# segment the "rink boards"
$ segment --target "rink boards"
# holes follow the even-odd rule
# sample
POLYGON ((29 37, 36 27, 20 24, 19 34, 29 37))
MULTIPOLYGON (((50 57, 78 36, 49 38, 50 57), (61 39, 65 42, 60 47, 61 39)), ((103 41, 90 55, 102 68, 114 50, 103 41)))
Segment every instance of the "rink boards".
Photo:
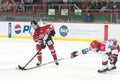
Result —
MULTIPOLYGON (((104 24, 98 23, 100 24, 94 23, 58 23, 50 22, 55 27, 56 35, 52 38, 55 40, 59 40, 76 41, 83 41, 88 42, 94 40, 94 39, 98 40, 102 41, 100 40, 105 40, 109 38, 115 38, 119 40, 120 40, 120 29, 119 24, 104 24)), ((29 39, 31 38, 30 33, 32 30, 31 25, 30 27, 30 22, 9 22, 11 21, 4 22, 6 21, 1 21, 0 24, 0 38, 20 38, 29 39)))

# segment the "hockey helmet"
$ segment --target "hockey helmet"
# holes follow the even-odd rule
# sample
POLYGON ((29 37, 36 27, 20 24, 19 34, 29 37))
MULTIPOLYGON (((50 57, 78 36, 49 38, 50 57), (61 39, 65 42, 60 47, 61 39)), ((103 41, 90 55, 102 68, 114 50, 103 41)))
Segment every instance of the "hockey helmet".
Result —
POLYGON ((31 21, 31 25, 37 25, 38 24, 36 19, 35 19, 31 21))
POLYGON ((90 47, 93 48, 97 48, 99 46, 99 42, 96 40, 95 40, 91 42, 90 47))

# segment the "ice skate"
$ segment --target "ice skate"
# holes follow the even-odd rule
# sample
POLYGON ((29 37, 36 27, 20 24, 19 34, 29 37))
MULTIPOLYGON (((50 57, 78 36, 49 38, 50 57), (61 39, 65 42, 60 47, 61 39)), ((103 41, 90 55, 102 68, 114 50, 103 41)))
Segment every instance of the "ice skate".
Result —
POLYGON ((57 59, 54 60, 56 65, 59 65, 59 63, 57 59))
POLYGON ((111 67, 109 67, 109 71, 116 69, 116 66, 115 65, 111 65, 111 67))
POLYGON ((43 62, 39 61, 35 64, 38 66, 42 64, 41 63, 43 62))
POLYGON ((98 70, 99 73, 102 73, 108 71, 108 68, 105 66, 98 70))

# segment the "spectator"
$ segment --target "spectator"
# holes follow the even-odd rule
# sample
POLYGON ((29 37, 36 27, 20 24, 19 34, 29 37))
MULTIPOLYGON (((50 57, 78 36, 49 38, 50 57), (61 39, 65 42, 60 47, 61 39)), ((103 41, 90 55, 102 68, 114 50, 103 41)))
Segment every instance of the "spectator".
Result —
POLYGON ((59 22, 64 22, 64 20, 60 18, 58 21, 59 22))
POLYGON ((12 10, 11 9, 11 3, 9 2, 3 1, 2 5, 1 5, 4 12, 12 10))
POLYGON ((0 11, 3 11, 2 6, 2 1, 0 1, 0 11))
POLYGON ((89 13, 88 12, 87 16, 86 16, 84 21, 87 22, 93 22, 93 18, 91 14, 89 13))
MULTIPOLYGON (((39 0, 33 0, 33 4, 35 4, 39 3, 39 0)), ((41 2, 42 2, 42 1, 41 0, 41 2)))

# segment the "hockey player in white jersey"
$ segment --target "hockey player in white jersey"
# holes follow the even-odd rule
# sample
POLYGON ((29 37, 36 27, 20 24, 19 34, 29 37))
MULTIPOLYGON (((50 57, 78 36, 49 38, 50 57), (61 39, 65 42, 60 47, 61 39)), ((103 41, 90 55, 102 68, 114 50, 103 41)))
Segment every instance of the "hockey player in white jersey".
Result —
POLYGON ((102 73, 103 72, 110 71, 114 69, 116 69, 116 64, 118 59, 119 47, 118 41, 115 39, 111 39, 101 42, 97 42, 99 41, 95 40, 91 42, 89 47, 81 50, 79 51, 75 51, 71 53, 71 58, 73 58, 77 56, 82 54, 86 54, 91 51, 95 51, 97 53, 101 54, 102 59, 101 64, 102 62, 102 68, 97 70, 99 71, 98 72, 102 73), (110 66, 108 66, 108 61, 110 64, 110 66))

